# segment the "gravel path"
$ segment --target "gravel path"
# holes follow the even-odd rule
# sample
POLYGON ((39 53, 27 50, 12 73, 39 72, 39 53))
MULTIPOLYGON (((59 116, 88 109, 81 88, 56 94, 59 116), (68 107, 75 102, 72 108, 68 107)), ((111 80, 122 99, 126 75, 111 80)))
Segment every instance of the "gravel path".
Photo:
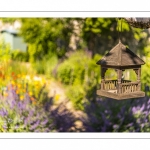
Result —
POLYGON ((75 110, 71 102, 71 101, 68 100, 65 94, 65 91, 63 87, 59 82, 52 80, 51 80, 49 84, 49 91, 50 91, 48 95, 49 97, 53 97, 54 99, 54 104, 51 108, 51 111, 57 109, 59 106, 59 110, 60 116, 61 114, 64 110, 64 109, 67 110, 68 113, 71 113, 74 118, 74 122, 72 127, 70 127, 69 131, 75 132, 84 131, 85 131, 83 124, 81 120, 82 118, 86 118, 87 117, 85 113, 84 112, 79 110, 75 110))

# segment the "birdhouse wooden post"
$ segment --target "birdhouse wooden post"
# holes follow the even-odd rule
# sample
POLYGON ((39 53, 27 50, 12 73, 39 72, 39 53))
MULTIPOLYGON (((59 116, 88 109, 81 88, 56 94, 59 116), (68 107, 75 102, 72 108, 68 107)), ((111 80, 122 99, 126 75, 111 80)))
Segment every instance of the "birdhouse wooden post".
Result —
POLYGON ((146 94, 142 91, 141 90, 141 79, 140 81, 141 73, 141 65, 145 64, 143 60, 141 59, 124 45, 119 41, 119 43, 106 54, 102 59, 97 62, 97 64, 101 66, 101 85, 99 90, 97 90, 97 94, 102 96, 112 98, 118 100, 127 99, 131 98, 144 97, 145 95, 146 94), (135 72, 137 76, 137 81, 135 82, 129 81, 131 80, 126 80, 122 79, 123 72, 127 69, 133 69, 135 72), (115 80, 105 80, 105 74, 108 68, 115 69, 117 73, 117 79, 115 80))

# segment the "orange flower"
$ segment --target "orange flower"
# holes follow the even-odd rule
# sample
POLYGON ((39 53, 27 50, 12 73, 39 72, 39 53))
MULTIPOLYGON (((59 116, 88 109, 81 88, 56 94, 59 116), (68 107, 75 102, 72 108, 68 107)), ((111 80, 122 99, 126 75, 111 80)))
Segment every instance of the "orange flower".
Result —
POLYGON ((20 91, 16 90, 16 94, 19 94, 19 92, 20 91))
POLYGON ((13 79, 16 80, 17 78, 17 76, 13 76, 13 79))
POLYGON ((22 90, 25 94, 26 90, 25 89, 22 90))
POLYGON ((13 76, 16 74, 13 72, 10 74, 13 76))
POLYGON ((19 78, 22 76, 19 74, 16 76, 19 78))
POLYGON ((34 97, 30 97, 30 100, 33 101, 36 99, 34 97))
POLYGON ((32 101, 33 104, 36 105, 36 101, 32 101))

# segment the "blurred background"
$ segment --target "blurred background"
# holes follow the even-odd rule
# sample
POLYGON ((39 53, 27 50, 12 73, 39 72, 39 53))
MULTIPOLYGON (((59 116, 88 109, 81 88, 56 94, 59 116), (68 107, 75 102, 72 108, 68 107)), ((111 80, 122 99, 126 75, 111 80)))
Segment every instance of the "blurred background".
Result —
MULTIPOLYGON (((150 89, 150 29, 143 29, 132 27, 122 18, 122 29, 120 33, 118 31, 120 23, 117 18, 0 18, 0 106, 0 131, 3 132, 150 132, 150 89), (122 43, 135 53, 146 62, 142 67, 141 81, 142 83, 142 89, 147 95, 143 98, 131 99, 118 101, 96 95, 96 90, 100 88, 100 67, 95 63, 100 59, 119 42, 120 36, 122 43)), ((126 79, 136 80, 136 74, 132 71, 126 70, 124 75, 126 79)), ((106 73, 106 79, 112 79, 116 78, 116 72, 110 69, 106 73)))

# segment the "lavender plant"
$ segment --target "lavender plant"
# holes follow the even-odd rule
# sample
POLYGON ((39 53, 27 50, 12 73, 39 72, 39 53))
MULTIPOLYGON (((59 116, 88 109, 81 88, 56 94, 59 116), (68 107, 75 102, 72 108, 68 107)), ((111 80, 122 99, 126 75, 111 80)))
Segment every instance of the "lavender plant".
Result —
POLYGON ((13 88, 9 88, 11 89, 7 90, 8 95, 7 97, 3 97, 1 94, 0 105, 0 131, 3 132, 50 132, 54 131, 54 126, 52 122, 52 120, 49 115, 48 112, 45 111, 43 107, 39 107, 38 105, 32 104, 32 102, 30 99, 28 94, 26 92, 23 100, 20 100, 18 96, 13 88))
POLYGON ((103 99, 99 98, 96 103, 92 103, 86 107, 86 112, 88 115, 88 119, 83 119, 84 125, 86 127, 86 131, 91 132, 150 132, 150 100, 147 96, 143 98, 137 99, 133 99, 121 101, 118 101, 110 99, 103 99))

